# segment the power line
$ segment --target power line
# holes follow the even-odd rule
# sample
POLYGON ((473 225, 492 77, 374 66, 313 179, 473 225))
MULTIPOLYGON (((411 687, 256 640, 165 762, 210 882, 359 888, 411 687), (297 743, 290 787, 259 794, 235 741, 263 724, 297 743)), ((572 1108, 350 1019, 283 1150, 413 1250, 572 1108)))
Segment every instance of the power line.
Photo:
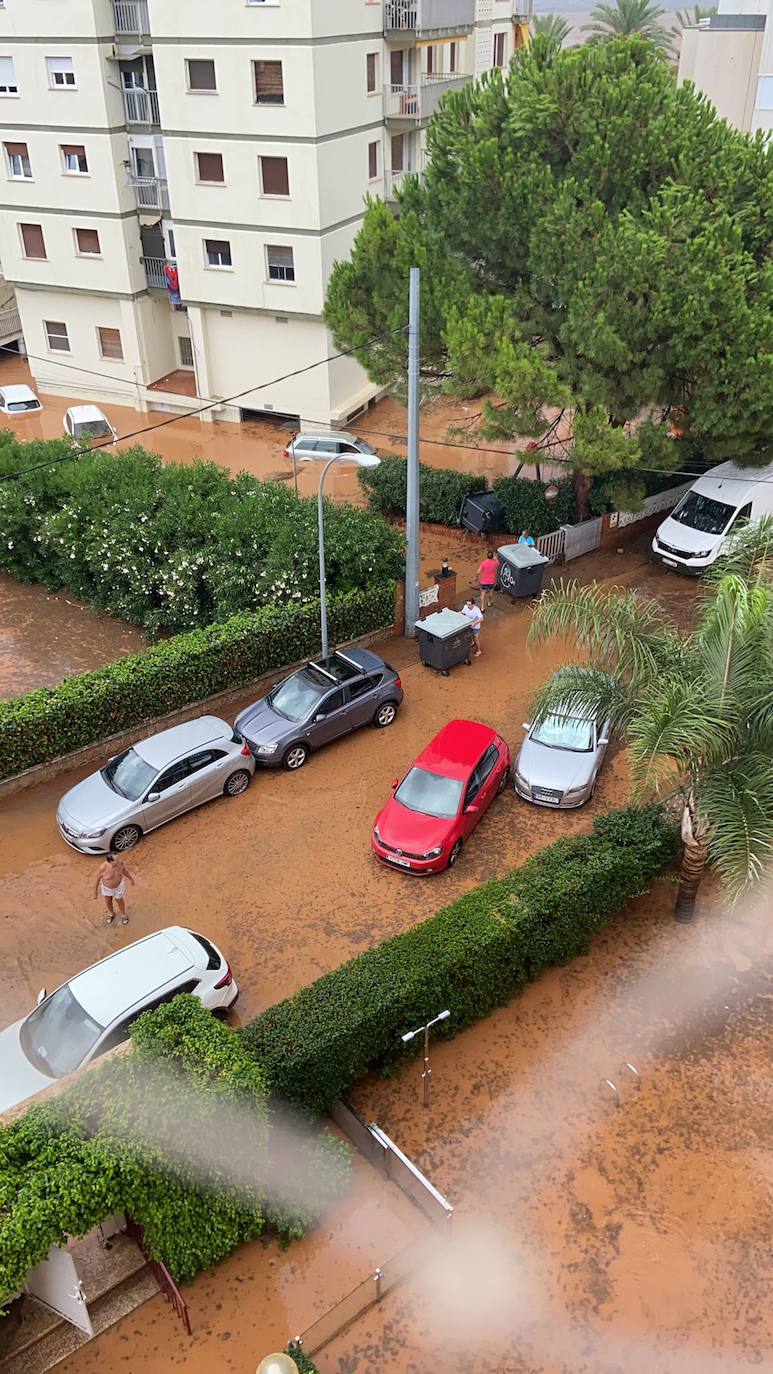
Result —
MULTIPOLYGON (((98 371, 70 363, 66 363, 52 357, 32 354, 25 350, 23 355, 9 345, 1 345, 0 353, 8 353, 15 357, 23 360, 27 358, 31 359, 89 376, 97 377, 103 382, 111 380, 104 371, 98 371)), ((134 398, 132 393, 146 384, 139 382, 130 382, 123 379, 115 379, 113 388, 104 387, 100 389, 104 394, 115 395, 117 386, 125 385, 128 389, 126 395, 126 400, 132 403, 134 398)), ((211 401, 215 404, 222 403, 216 398, 198 397, 199 400, 211 401)))

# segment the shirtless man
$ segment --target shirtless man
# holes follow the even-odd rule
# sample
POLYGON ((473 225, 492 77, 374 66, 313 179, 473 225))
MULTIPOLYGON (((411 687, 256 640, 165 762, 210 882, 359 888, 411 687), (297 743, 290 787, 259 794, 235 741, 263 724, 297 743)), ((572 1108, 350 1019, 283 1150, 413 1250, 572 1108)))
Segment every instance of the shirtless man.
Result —
POLYGON ((112 902, 116 901, 122 924, 128 924, 129 918, 126 913, 124 900, 127 880, 133 885, 135 881, 132 875, 125 867, 120 856, 113 854, 108 854, 97 875, 94 894, 95 901, 100 894, 104 897, 107 913, 103 924, 111 925, 115 916, 112 902))

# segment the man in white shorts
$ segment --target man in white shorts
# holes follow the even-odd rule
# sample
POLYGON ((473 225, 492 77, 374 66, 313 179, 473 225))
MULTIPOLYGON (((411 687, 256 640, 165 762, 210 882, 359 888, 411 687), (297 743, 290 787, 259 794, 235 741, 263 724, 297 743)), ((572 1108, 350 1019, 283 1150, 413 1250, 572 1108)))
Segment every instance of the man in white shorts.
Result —
POLYGON ((125 867, 121 858, 114 854, 108 854, 97 875, 94 894, 95 901, 101 893, 105 901, 107 913, 103 924, 111 925, 115 916, 113 904, 115 900, 123 924, 127 924, 129 920, 125 907, 126 879, 134 886, 134 878, 125 867))
POLYGON ((472 631, 475 656, 480 656, 481 653, 479 640, 483 616, 473 597, 468 599, 462 609, 462 613, 468 620, 471 626, 472 631))

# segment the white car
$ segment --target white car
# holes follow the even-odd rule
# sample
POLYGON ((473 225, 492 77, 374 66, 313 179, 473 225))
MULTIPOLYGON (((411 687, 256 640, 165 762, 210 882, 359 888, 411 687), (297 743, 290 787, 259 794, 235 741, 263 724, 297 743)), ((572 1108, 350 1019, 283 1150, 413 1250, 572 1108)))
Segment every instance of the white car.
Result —
POLYGON ((72 407, 66 411, 63 420, 64 432, 77 441, 86 440, 110 439, 114 443, 118 437, 117 431, 98 407, 93 405, 83 405, 72 407))
POLYGON ((321 460, 338 456, 364 455, 373 458, 376 454, 375 449, 363 439, 348 432, 325 431, 311 433, 300 433, 295 435, 283 452, 283 456, 300 460, 312 459, 321 460))
POLYGON ((31 388, 25 384, 14 384, 0 388, 0 412, 10 415, 40 411, 43 407, 37 396, 31 388))
POLYGON ((133 943, 89 967, 49 995, 41 991, 35 1010, 0 1033, 0 1112, 16 1106, 128 1038, 130 1026, 138 1016, 185 992, 196 995, 210 1011, 226 1010, 235 1004, 239 990, 227 960, 208 938, 174 925, 133 943))

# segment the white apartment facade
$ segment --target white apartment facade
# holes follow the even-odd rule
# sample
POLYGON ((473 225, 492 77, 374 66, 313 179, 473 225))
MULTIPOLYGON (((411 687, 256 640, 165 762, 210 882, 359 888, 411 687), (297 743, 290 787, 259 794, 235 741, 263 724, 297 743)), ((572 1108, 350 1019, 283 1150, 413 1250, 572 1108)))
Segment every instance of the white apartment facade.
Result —
POLYGON ((344 425, 376 392, 352 358, 324 362, 335 350, 321 313, 332 263, 349 255, 368 193, 392 199, 405 171, 422 172, 426 124, 442 93, 493 65, 506 65, 515 47, 527 42, 531 0, 219 0, 10 0, 0 0, 0 140, 2 144, 0 262, 15 295, 32 372, 39 391, 180 412, 200 400, 219 402, 208 414, 235 420, 254 412, 300 417, 303 423, 344 425))
POLYGON ((683 31, 679 65, 679 81, 690 80, 709 97, 720 115, 744 132, 773 131, 773 0, 718 0, 717 13, 696 26, 683 31))

